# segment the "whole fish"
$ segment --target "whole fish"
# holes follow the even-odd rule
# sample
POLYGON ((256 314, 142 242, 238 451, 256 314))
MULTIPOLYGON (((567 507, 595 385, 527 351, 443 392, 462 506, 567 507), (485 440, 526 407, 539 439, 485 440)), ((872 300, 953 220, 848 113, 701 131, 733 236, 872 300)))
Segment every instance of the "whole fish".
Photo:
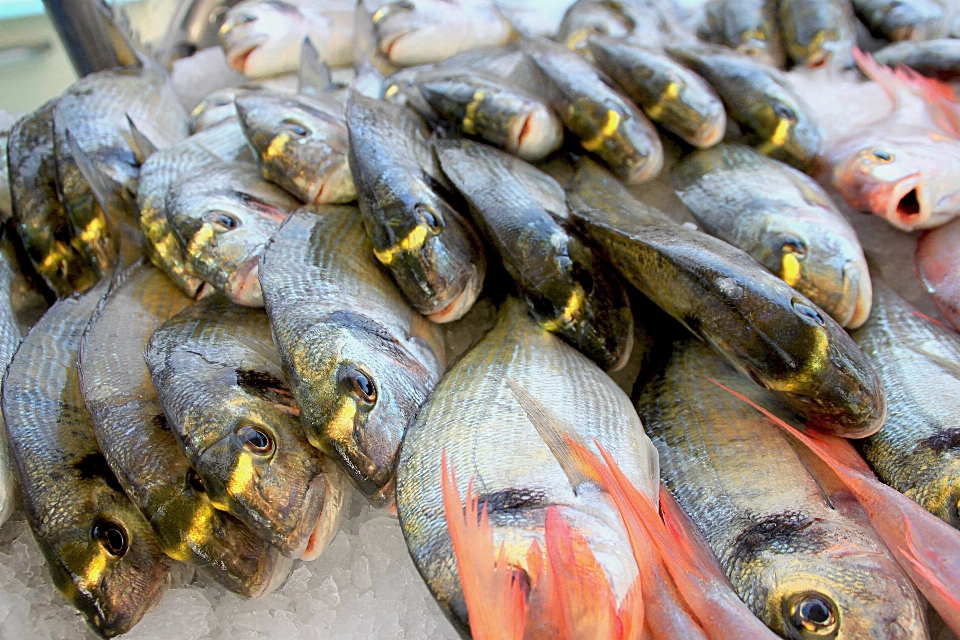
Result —
POLYGON ((140 66, 97 72, 80 79, 65 91, 54 107, 55 150, 59 191, 76 234, 86 253, 95 258, 102 273, 109 269, 118 250, 129 264, 138 258, 143 249, 143 238, 137 218, 136 200, 139 168, 154 148, 164 148, 188 136, 187 116, 176 94, 170 77, 166 70, 151 62, 140 66), (104 180, 109 191, 106 204, 110 211, 102 212, 72 153, 67 137, 68 133, 104 180))
POLYGON ((915 40, 921 41, 944 37, 948 34, 950 22, 946 5, 935 0, 853 0, 852 5, 857 15, 874 36, 892 41, 915 40))
POLYGON ((454 125, 462 134, 476 136, 530 162, 541 160, 561 146, 563 139, 563 124, 554 112, 543 101, 522 89, 511 85, 481 70, 437 68, 417 75, 416 82, 425 100, 440 117, 454 125))
POLYGON ((590 60, 592 53, 587 43, 591 36, 603 35, 653 50, 659 49, 666 43, 678 37, 679 25, 664 5, 653 0, 576 0, 565 12, 557 33, 555 40, 590 60))
POLYGON ((305 203, 345 203, 354 201, 357 196, 348 160, 348 133, 343 110, 343 102, 330 97, 288 96, 262 91, 250 91, 238 95, 235 100, 236 109, 248 140, 256 151, 259 165, 264 178, 282 187, 305 203))
POLYGON ((300 432, 297 406, 283 380, 275 347, 271 344, 269 324, 265 312, 234 304, 221 295, 207 297, 170 319, 154 332, 143 353, 162 409, 191 467, 195 469, 213 506, 238 518, 263 539, 291 558, 316 559, 335 532, 343 500, 342 482, 329 461, 312 448, 300 432))
POLYGON ((673 169, 673 181, 677 194, 705 231, 745 251, 759 263, 829 313, 842 327, 855 328, 863 324, 870 314, 872 291, 869 270, 855 231, 819 185, 809 177, 748 147, 723 144, 709 150, 699 151, 687 157, 673 169))
POLYGON ((844 0, 778 0, 778 18, 787 55, 795 64, 810 67, 830 66, 842 68, 852 66, 852 51, 856 37, 856 23, 851 3, 844 0))
POLYGON ((623 368, 629 359, 633 341, 633 319, 626 290, 610 266, 591 249, 566 230, 556 218, 569 219, 562 188, 550 177, 515 157, 485 145, 463 140, 437 142, 437 153, 446 174, 472 205, 476 222, 490 243, 500 255, 507 271, 516 283, 530 310, 542 327, 558 335, 606 369, 613 371, 623 368))
POLYGON ((428 142, 429 133, 423 121, 410 109, 382 102, 354 93, 347 104, 347 121, 350 137, 350 167, 357 189, 360 212, 373 243, 373 252, 379 262, 384 265, 415 309, 435 322, 449 322, 462 317, 470 308, 481 290, 485 271, 485 257, 483 247, 474 228, 438 191, 441 174, 428 142))
POLYGON ((236 97, 242 90, 235 87, 231 87, 211 93, 194 108, 189 117, 188 124, 189 131, 192 135, 228 120, 237 118, 238 116, 234 101, 236 97))
POLYGON ((621 273, 646 296, 720 353, 729 362, 769 392, 777 401, 803 417, 809 425, 844 437, 864 437, 877 431, 883 422, 887 407, 876 371, 842 328, 808 299, 756 263, 746 253, 718 239, 676 223, 633 198, 615 178, 594 163, 583 160, 567 193, 572 213, 593 239, 604 247, 621 273))
POLYGON ((166 589, 187 578, 192 570, 164 554, 150 526, 123 491, 99 449, 81 393, 76 358, 82 334, 104 291, 106 282, 83 295, 61 299, 34 326, 21 345, 3 381, 3 412, 21 490, 22 504, 34 536, 47 562, 55 588, 75 606, 98 634, 106 638, 126 633, 159 601, 166 589))
POLYGON ((741 598, 772 630, 787 638, 927 638, 924 603, 895 560, 866 521, 857 501, 839 487, 836 479, 804 458, 792 442, 753 408, 710 381, 709 377, 768 406, 773 406, 756 387, 702 343, 690 339, 676 344, 668 365, 638 394, 637 409, 660 454, 662 482, 700 529, 741 598))
POLYGON ((302 427, 311 444, 336 460, 368 499, 380 505, 393 503, 394 475, 397 451, 406 428, 444 370, 444 347, 438 327, 413 311, 373 257, 372 246, 356 207, 306 207, 295 213, 282 226, 263 255, 260 275, 266 306, 287 379, 300 407, 302 427))
MULTIPOLYGON (((8 251, 4 250, 0 252, 0 383, 20 343, 22 337, 10 294, 17 278, 16 267, 8 251)), ((8 444, 7 430, 0 415, 0 527, 5 522, 17 504, 16 478, 8 444)))
POLYGON ((259 78, 297 71, 300 64, 302 43, 307 37, 329 67, 349 67, 353 61, 354 3, 350 0, 247 0, 229 8, 219 31, 220 41, 230 67, 247 76, 259 78))
POLYGON ((398 464, 397 510, 410 554, 435 598, 454 620, 466 625, 466 609, 445 518, 441 494, 441 458, 444 454, 464 490, 471 480, 488 512, 496 549, 502 549, 507 563, 525 572, 528 548, 535 540, 543 550, 545 513, 551 505, 585 538, 620 600, 638 571, 618 515, 601 490, 569 464, 559 449, 565 445, 562 433, 549 433, 543 422, 560 415, 572 438, 605 446, 633 484, 657 502, 658 458, 625 394, 591 361, 538 325, 522 301, 509 297, 502 305, 496 324, 443 378, 420 411, 404 439, 398 464))
POLYGON ((704 21, 697 33, 705 40, 730 47, 775 67, 783 68, 786 62, 786 56, 777 16, 777 0, 709 0, 704 6, 704 21))
POLYGON ((960 328, 960 221, 954 220, 942 226, 925 232, 917 241, 916 256, 917 272, 936 306, 954 327, 960 328))
POLYGON ((738 123, 744 131, 747 142, 764 153, 789 164, 802 171, 807 170, 820 153, 823 143, 823 132, 810 108, 788 84, 781 72, 746 55, 715 45, 700 44, 669 47, 668 53, 707 80, 723 100, 728 118, 738 123))
POLYGON ((543 39, 523 39, 521 48, 539 71, 542 93, 567 128, 578 137, 581 147, 601 158, 626 184, 637 184, 653 178, 660 173, 663 163, 663 148, 658 134, 646 116, 627 98, 604 83, 600 78, 595 68, 579 56, 559 45, 543 39))
POLYGON ((18 120, 10 132, 6 158, 10 171, 10 188, 13 218, 28 258, 43 282, 59 297, 65 297, 76 291, 84 292, 94 286, 101 274, 100 266, 85 251, 82 243, 75 235, 58 192, 54 146, 53 111, 57 101, 51 100, 32 113, 18 120))
POLYGON ((874 60, 879 64, 891 67, 903 65, 921 74, 943 81, 950 81, 960 79, 960 40, 953 38, 942 38, 928 41, 906 41, 888 45, 873 53, 874 60))
POLYGON ((194 302, 161 272, 152 266, 135 265, 99 306, 83 336, 78 355, 82 390, 100 449, 121 486, 150 523, 163 551, 170 557, 196 565, 220 585, 247 598, 261 595, 286 578, 290 563, 282 560, 280 554, 232 516, 215 510, 196 471, 192 469, 167 424, 143 356, 144 345, 159 326, 194 302))
POLYGON ((278 186, 263 179, 256 165, 245 163, 211 165, 198 175, 189 175, 174 183, 166 199, 166 214, 168 222, 180 243, 186 262, 198 276, 238 304, 257 307, 264 305, 258 277, 259 257, 267 241, 289 214, 299 206, 299 202, 278 186))
POLYGON ((594 36, 589 39, 589 47, 598 68, 612 78, 643 110, 650 119, 693 146, 704 148, 719 143, 726 131, 726 115, 722 102, 713 89, 700 77, 663 53, 632 45, 610 37, 594 36))
POLYGON ((888 417, 881 430, 858 444, 863 455, 881 480, 911 498, 932 513, 955 527, 960 529, 960 425, 958 421, 957 390, 960 386, 960 336, 955 332, 921 315, 881 281, 876 288, 875 310, 862 328, 853 333, 853 337, 876 367, 888 399, 888 417))

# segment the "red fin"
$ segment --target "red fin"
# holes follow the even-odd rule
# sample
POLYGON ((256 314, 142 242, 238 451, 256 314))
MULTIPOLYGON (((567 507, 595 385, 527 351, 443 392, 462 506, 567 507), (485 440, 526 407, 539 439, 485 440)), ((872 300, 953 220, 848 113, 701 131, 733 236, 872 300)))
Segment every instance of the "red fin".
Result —
POLYGON ((953 327, 949 326, 938 320, 934 318, 913 309, 912 313, 917 316, 952 331, 954 330, 953 327))
POLYGON ((728 584, 729 581, 714 553, 695 524, 667 490, 661 486, 660 497, 661 514, 667 529, 681 547, 686 555, 702 558, 704 568, 710 570, 714 578, 728 584))
POLYGON ((645 621, 645 604, 643 594, 641 577, 639 577, 632 583, 619 607, 617 615, 621 623, 620 640, 640 640, 644 639, 645 621))
POLYGON ((553 640, 567 636, 567 625, 564 612, 549 565, 549 559, 544 557, 538 542, 534 540, 527 552, 527 568, 530 586, 528 609, 533 614, 527 615, 524 640, 553 640))
POLYGON ((862 51, 857 47, 853 47, 853 56, 857 65, 863 74, 869 79, 877 83, 885 92, 893 104, 892 112, 899 106, 898 87, 898 83, 895 75, 892 69, 882 66, 875 62, 871 54, 862 51))
POLYGON ((944 132, 955 138, 960 138, 960 103, 952 87, 948 84, 932 78, 928 78, 905 66, 899 65, 894 73, 897 80, 903 85, 908 87, 915 93, 923 97, 936 124, 942 128, 944 132))

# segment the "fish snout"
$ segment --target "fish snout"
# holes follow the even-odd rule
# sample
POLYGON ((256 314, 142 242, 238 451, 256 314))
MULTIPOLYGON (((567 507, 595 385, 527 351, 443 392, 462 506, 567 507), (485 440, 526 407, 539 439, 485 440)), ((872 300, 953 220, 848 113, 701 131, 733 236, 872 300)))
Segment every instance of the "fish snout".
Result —
POLYGON ((927 228, 933 213, 930 204, 927 200, 925 190, 918 176, 912 176, 895 184, 885 205, 884 217, 894 226, 905 231, 927 228))
POLYGON ((843 277, 844 302, 852 301, 852 309, 848 317, 839 322, 845 329, 856 329, 863 325, 869 317, 872 306, 872 285, 868 268, 864 261, 857 260, 848 260, 842 269, 843 277))

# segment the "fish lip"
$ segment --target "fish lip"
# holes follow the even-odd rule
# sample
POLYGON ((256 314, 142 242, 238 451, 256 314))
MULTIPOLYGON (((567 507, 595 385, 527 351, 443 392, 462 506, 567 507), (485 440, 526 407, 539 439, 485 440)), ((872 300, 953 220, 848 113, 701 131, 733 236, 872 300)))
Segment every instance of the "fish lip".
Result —
POLYGON ((379 47, 384 56, 392 63, 396 64, 397 62, 393 57, 393 52, 394 48, 401 39, 415 32, 417 29, 407 29, 385 37, 379 42, 379 47))
POLYGON ((261 589, 256 593, 249 596, 252 600, 271 593, 285 583, 293 564, 293 559, 283 555, 275 551, 276 558, 269 578, 261 589))
POLYGON ((861 266, 857 261, 851 260, 843 266, 844 291, 848 290, 846 284, 850 281, 856 288, 856 302, 849 317, 839 324, 847 329, 856 329, 862 326, 868 319, 871 311, 873 298, 872 291, 872 286, 866 265, 861 266))
POLYGON ((484 276, 482 271, 475 265, 471 265, 472 272, 460 293, 445 307, 437 311, 425 315, 426 318, 435 323, 441 324, 451 322, 462 318, 472 307, 479 295, 482 288, 484 276))
POLYGON ((538 107, 528 108, 524 114, 510 130, 510 139, 506 150, 527 161, 535 161, 545 156, 558 147, 562 139, 562 126, 559 130, 561 135, 556 135, 558 130, 551 113, 538 107))
POLYGON ((270 37, 263 34, 256 34, 248 36, 229 46, 229 50, 226 54, 228 65, 232 68, 240 73, 245 75, 246 65, 250 55, 261 45, 265 43, 270 37))
POLYGON ((244 306, 264 307, 263 295, 259 280, 259 268, 260 257, 259 253, 244 263, 227 284, 223 291, 231 301, 244 306))
POLYGON ((321 479, 325 482, 323 499, 320 514, 299 559, 305 561, 313 561, 321 555, 336 534, 346 496, 342 474, 332 465, 334 469, 331 473, 325 473, 321 479))
POLYGON ((932 215, 931 208, 926 198, 926 191, 918 175, 914 174, 897 182, 892 190, 883 215, 893 226, 905 231, 911 231, 923 227, 930 219, 932 215), (900 207, 901 201, 909 195, 912 190, 916 192, 916 200, 919 206, 919 211, 915 213, 901 212, 900 207))
POLYGON ((312 560, 319 556, 325 547, 325 543, 318 551, 311 546, 311 542, 319 542, 313 538, 320 533, 319 529, 321 525, 329 523, 324 519, 327 497, 327 479, 325 474, 321 473, 312 479, 303 498, 303 513, 294 535, 300 536, 299 545, 288 557, 295 559, 312 560), (308 550, 312 553, 312 557, 307 557, 308 550))

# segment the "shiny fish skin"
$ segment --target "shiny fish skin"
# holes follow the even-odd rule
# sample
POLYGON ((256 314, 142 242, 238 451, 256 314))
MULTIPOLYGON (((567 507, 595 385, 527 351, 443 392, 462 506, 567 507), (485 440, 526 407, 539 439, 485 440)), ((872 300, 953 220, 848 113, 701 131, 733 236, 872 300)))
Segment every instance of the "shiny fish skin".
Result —
POLYGON ((92 425, 81 395, 76 357, 82 333, 106 287, 105 282, 81 297, 73 296, 57 302, 28 333, 9 368, 3 384, 3 409, 13 457, 18 470, 24 509, 34 535, 48 564, 55 588, 81 612, 89 624, 103 637, 112 637, 126 632, 161 599, 163 592, 190 574, 188 568, 164 555, 149 525, 122 490, 98 448, 92 425))
POLYGON ((696 152, 685 158, 672 172, 676 193, 707 232, 745 251, 759 263, 829 313, 842 327, 855 328, 863 324, 870 313, 872 292, 869 270, 855 231, 817 183, 807 176, 748 147, 723 144, 710 150, 696 152))
POLYGON ((487 503, 496 549, 503 543, 508 564, 525 568, 527 547, 536 539, 544 550, 545 509, 553 504, 568 523, 585 537, 620 600, 637 572, 618 514, 596 486, 581 482, 575 489, 508 386, 508 380, 517 384, 564 421, 592 449, 594 440, 608 450, 631 482, 657 501, 658 481, 657 453, 650 443, 626 395, 588 359, 536 324, 520 299, 509 298, 503 303, 495 326, 444 377, 420 411, 404 439, 398 467, 397 494, 398 514, 410 554, 435 598, 454 619, 465 625, 466 613, 441 501, 441 456, 444 451, 463 492, 471 478, 481 503, 487 503))
POLYGON ((953 220, 941 226, 926 232, 918 238, 915 259, 917 272, 933 302, 948 321, 956 328, 960 329, 960 256, 960 220, 953 220))
POLYGON ((261 278, 266 307, 288 380, 301 410, 301 424, 311 444, 336 460, 363 494, 376 505, 387 505, 393 502, 395 462, 400 442, 410 421, 444 371, 443 348, 439 329, 412 310, 372 255, 371 244, 355 207, 306 207, 293 214, 274 237, 263 256, 261 278))
POLYGON ((836 68, 846 68, 853 65, 852 50, 856 37, 855 20, 851 3, 845 0, 778 0, 778 16, 785 48, 788 56, 795 64, 816 67, 827 65, 836 68))
POLYGON ((916 40, 922 41, 945 37, 949 30, 948 12, 943 4, 934 0, 853 0, 852 4, 857 15, 875 36, 892 41, 916 40))
POLYGON ((876 304, 870 320, 852 336, 877 369, 888 399, 888 416, 882 430, 857 444, 862 453, 881 480, 900 491, 932 513, 955 527, 960 529, 960 425, 957 418, 960 413, 960 335, 920 315, 883 282, 876 285, 876 304))
POLYGON ((354 92, 347 105, 347 122, 350 134, 350 167, 358 193, 360 211, 378 261, 385 266, 414 308, 435 322, 449 322, 462 317, 470 308, 481 290, 485 271, 485 254, 475 228, 436 191, 440 172, 428 143, 429 132, 421 119, 409 109, 370 99, 354 92))
POLYGON ((943 38, 929 41, 907 41, 889 45, 873 53, 874 60, 879 64, 893 67, 902 64, 924 75, 944 81, 950 81, 960 79, 960 40, 953 38, 943 38))
POLYGON ((775 67, 783 68, 786 62, 786 57, 779 25, 776 18, 777 0, 711 0, 704 5, 705 23, 699 32, 705 40, 730 47, 775 67))
POLYGON ((695 147, 706 148, 718 143, 726 133, 726 114, 721 100, 707 82, 691 71, 662 53, 631 45, 608 37, 594 36, 589 39, 589 46, 598 68, 612 78, 632 100, 636 102, 651 120, 695 147))
POLYGON ((188 128, 191 135, 220 124, 225 121, 237 118, 237 111, 234 103, 235 97, 243 90, 234 87, 230 87, 210 94, 199 103, 189 115, 188 128))
POLYGON ((787 638, 831 637, 845 640, 927 638, 924 602, 866 520, 858 504, 832 478, 793 448, 792 442, 749 405, 708 380, 707 376, 776 410, 760 390, 700 342, 691 339, 675 344, 670 362, 639 395, 636 408, 660 454, 662 482, 702 531, 741 598, 771 629, 787 638), (813 616, 803 619, 803 599, 811 609, 826 607, 834 624, 817 624, 813 616), (797 622, 809 624, 808 632, 797 622))
POLYGON ((265 312, 234 304, 221 295, 207 297, 170 319, 154 332, 144 352, 152 381, 171 428, 192 467, 198 472, 213 506, 236 517, 287 557, 314 557, 324 548, 336 526, 342 500, 342 484, 329 463, 301 436, 296 405, 284 383, 265 312))
POLYGON ((52 100, 16 123, 10 133, 6 159, 10 168, 10 185, 14 220, 28 257, 45 284, 59 297, 65 297, 76 291, 83 292, 93 287, 102 274, 99 266, 83 252, 83 246, 75 236, 64 206, 57 191, 56 164, 54 150, 53 111, 56 101, 52 100))
MULTIPOLYGON (((562 215, 551 214, 543 195, 530 186, 536 179, 524 181, 513 176, 539 173, 537 169, 512 156, 487 146, 467 141, 442 141, 437 143, 437 151, 443 170, 473 206, 475 219, 490 243, 498 252, 540 326, 562 337, 602 367, 614 371, 622 368, 629 358, 633 341, 633 319, 626 291, 614 270, 593 251, 565 229, 556 219, 569 217, 564 203, 562 215)), ((553 182, 553 190, 562 194, 561 186, 553 182)), ((541 173, 540 181, 548 184, 549 177, 541 173)))
MULTIPOLYGON (((8 251, 0 251, 0 383, 22 338, 11 299, 11 289, 17 276, 16 265, 12 262, 8 251)), ((13 460, 11 459, 6 428, 0 415, 0 527, 5 522, 15 507, 17 498, 16 479, 13 460)))
POLYGON ((235 593, 251 598, 262 594, 278 578, 282 581, 289 567, 280 562, 278 553, 232 516, 215 510, 168 427, 143 358, 143 349, 153 332, 164 322, 194 302, 154 266, 133 266, 124 279, 100 305, 84 334, 78 357, 82 389, 100 448, 123 489, 152 526, 161 547, 168 556, 198 566, 217 583, 235 593))
POLYGON ((348 137, 342 101, 324 97, 286 96, 270 92, 258 91, 241 93, 236 99, 236 109, 248 140, 259 156, 257 160, 264 178, 284 188, 302 202, 320 204, 353 202, 357 196, 348 161, 348 137))
POLYGON ((590 60, 592 54, 588 46, 588 39, 592 36, 601 35, 619 39, 631 44, 657 50, 674 39, 683 37, 683 30, 669 12, 672 7, 666 7, 656 0, 577 0, 565 12, 555 40, 590 60))
POLYGON ((745 131, 747 141, 764 153, 789 164, 802 171, 807 170, 818 156, 823 145, 824 134, 811 109, 788 84, 781 72, 746 55, 719 46, 702 44, 670 47, 668 53, 708 81, 723 100, 728 118, 737 122, 745 131))
POLYGON ((663 163, 663 148, 658 134, 646 116, 627 98, 604 83, 592 66, 580 57, 557 44, 541 39, 526 39, 521 42, 522 49, 540 72, 543 94, 569 130, 578 137, 582 147, 600 158, 627 184, 637 184, 653 178, 660 173, 663 163))
POLYGON ((584 160, 567 192, 572 215, 610 255, 612 262, 633 285, 775 397, 777 401, 804 417, 808 425, 845 437, 866 437, 881 428, 887 406, 877 374, 852 340, 839 325, 799 293, 756 263, 745 253, 720 240, 678 224, 634 199, 613 177, 597 165, 584 160))
POLYGON ((0 222, 6 224, 12 217, 13 208, 12 206, 9 173, 9 167, 6 159, 9 142, 9 134, 13 124, 3 125, 3 113, 0 113, 0 222))

